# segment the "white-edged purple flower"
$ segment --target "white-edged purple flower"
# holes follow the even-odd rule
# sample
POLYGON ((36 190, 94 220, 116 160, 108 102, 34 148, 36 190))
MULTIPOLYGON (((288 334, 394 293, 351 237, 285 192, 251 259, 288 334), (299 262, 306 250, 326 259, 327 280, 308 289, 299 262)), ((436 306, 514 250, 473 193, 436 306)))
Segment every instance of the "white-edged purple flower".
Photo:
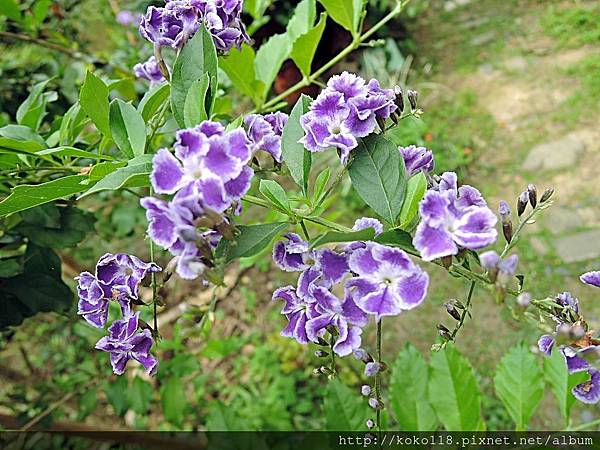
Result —
POLYGON ((294 233, 287 233, 283 236, 287 241, 277 241, 273 247, 273 259, 277 266, 282 270, 290 272, 295 271, 303 271, 309 268, 314 262, 314 251, 310 250, 310 246, 308 242, 303 240, 300 236, 294 233))
POLYGON ((122 253, 115 254, 105 253, 98 261, 96 267, 96 277, 101 284, 111 290, 125 286, 128 296, 137 300, 138 294, 138 287, 140 283, 148 274, 153 273, 160 272, 161 268, 154 263, 146 263, 135 256, 122 253))
POLYGON ((108 316, 109 299, 113 296, 110 290, 102 287, 95 276, 88 272, 83 272, 74 280, 78 281, 77 291, 79 299, 78 304, 78 314, 82 316, 88 323, 97 328, 102 328, 105 326, 108 316))
POLYGON ((375 237, 383 233, 383 224, 378 220, 374 218, 367 217, 363 217, 356 220, 352 228, 353 231, 358 231, 363 230, 368 228, 372 228, 375 232, 375 237))
POLYGON ((518 263, 519 260, 518 255, 514 254, 502 259, 500 257, 497 252, 492 250, 493 251, 487 251, 479 254, 479 259, 482 267, 488 271, 496 280, 500 286, 506 286, 510 279, 515 276, 518 263))
POLYGON ((347 163, 351 150, 357 147, 358 143, 357 139, 371 134, 377 128, 377 119, 386 119, 396 110, 394 90, 381 88, 376 80, 372 80, 367 84, 363 78, 347 72, 331 77, 325 88, 310 105, 310 110, 299 119, 306 135, 299 141, 311 152, 321 152, 333 147, 338 149, 342 165, 347 163))
POLYGON ((414 246, 419 250, 424 261, 431 261, 437 258, 457 254, 460 248, 476 250, 491 244, 497 239, 497 231, 495 227, 498 218, 489 208, 478 190, 466 185, 456 189, 456 175, 452 173, 445 173, 439 182, 438 190, 431 190, 427 191, 419 206, 421 221, 418 226, 413 241, 414 246))
POLYGON ((600 271, 591 271, 586 273, 585 273, 580 276, 580 280, 584 283, 592 286, 599 287, 600 287, 600 271))
POLYGON ((123 374, 127 363, 130 359, 134 359, 141 363, 150 375, 154 375, 158 367, 158 362, 154 356, 150 353, 151 348, 154 342, 150 331, 146 329, 138 332, 139 311, 134 314, 121 320, 114 321, 108 330, 110 334, 102 338, 97 342, 95 348, 110 353, 110 359, 114 374, 120 375, 123 374))
POLYGON ((422 172, 426 175, 434 170, 435 164, 432 151, 424 147, 418 147, 414 145, 411 145, 406 147, 399 147, 398 149, 404 161, 407 174, 409 178, 418 173, 422 172))
POLYGON ((281 163, 282 159, 281 146, 281 138, 284 126, 286 125, 288 118, 287 114, 280 112, 275 112, 266 115, 252 114, 246 116, 244 120, 247 130, 247 135, 251 143, 252 152, 260 151, 264 151, 270 154, 276 162, 281 163))
POLYGON ((349 256, 349 267, 357 276, 346 281, 345 288, 352 297, 359 308, 369 314, 374 314, 379 321, 382 316, 399 314, 404 310, 410 310, 420 305, 426 296, 429 280, 428 274, 412 262, 406 253, 401 250, 370 242, 366 244, 365 248, 356 250, 349 256))
POLYGON ((292 338, 301 344, 307 344, 309 340, 306 329, 306 323, 319 314, 315 311, 315 304, 306 302, 296 294, 296 289, 292 286, 287 286, 278 289, 273 293, 272 300, 282 300, 286 303, 280 313, 285 315, 288 320, 288 324, 281 333, 282 336, 292 338))
POLYGON ((333 347, 333 351, 340 356, 345 356, 350 354, 356 349, 360 348, 362 331, 361 327, 367 324, 368 320, 367 316, 361 309, 356 306, 352 297, 348 295, 343 301, 338 298, 327 289, 323 287, 314 287, 312 294, 316 301, 314 308, 317 316, 307 321, 306 326, 307 337, 314 342, 318 342, 318 338, 324 334, 326 327, 333 326, 339 331, 333 347))
POLYGON ((234 46, 241 47, 242 43, 250 41, 241 19, 242 5, 242 0, 168 0, 164 7, 158 7, 150 6, 141 21, 139 29, 141 36, 151 42, 156 46, 169 46, 173 48, 181 48, 196 32, 202 22, 212 36, 217 50, 227 52, 234 46))
POLYGON ((572 390, 573 395, 580 401, 587 404, 595 404, 600 402, 600 370, 591 367, 588 372, 590 376, 590 379, 575 386, 572 390))
POLYGON ((138 78, 148 80, 152 86, 152 84, 159 83, 165 80, 163 75, 159 68, 155 57, 151 56, 146 62, 136 64, 133 69, 135 74, 138 78))

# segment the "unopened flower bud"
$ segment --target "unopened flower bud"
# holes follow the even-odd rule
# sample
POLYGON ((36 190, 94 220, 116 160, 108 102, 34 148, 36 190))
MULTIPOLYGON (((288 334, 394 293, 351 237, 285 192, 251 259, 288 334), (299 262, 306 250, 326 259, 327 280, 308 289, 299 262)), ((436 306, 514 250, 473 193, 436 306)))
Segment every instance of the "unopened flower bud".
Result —
POLYGON ((509 220, 511 212, 510 208, 508 204, 505 200, 503 200, 499 202, 498 213, 503 223, 509 220))
POLYGON ((583 326, 582 326, 578 323, 576 323, 570 328, 569 333, 569 338, 573 341, 577 341, 581 339, 585 336, 585 330, 583 326))
POLYGON ((525 309, 530 305, 532 298, 531 294, 527 292, 523 292, 517 296, 516 301, 517 305, 521 308, 525 309))
POLYGON ((369 398, 368 403, 370 407, 377 410, 377 409, 381 409, 383 408, 383 404, 375 398, 374 397, 370 397, 372 398, 369 398))
POLYGON ((363 385, 361 388, 361 394, 364 396, 369 396, 371 393, 371 387, 368 385, 363 385))
POLYGON ((533 184, 529 184, 528 187, 529 201, 532 207, 535 208, 537 204, 537 189, 535 185, 533 184))
POLYGON ((404 110, 404 104, 403 93, 401 87, 396 85, 394 88, 394 92, 395 96, 394 102, 397 107, 398 111, 401 115, 404 110))
POLYGON ((465 305, 463 303, 456 299, 453 299, 454 306, 462 310, 466 309, 465 308, 465 305))
POLYGON ((461 319, 461 315, 455 307, 451 302, 445 302, 444 305, 448 314, 454 318, 454 319, 459 320, 461 319))
POLYGON ((554 193, 554 189, 552 188, 547 188, 542 195, 540 201, 542 203, 544 203, 550 199, 554 193))
POLYGON ((513 228, 512 221, 508 220, 508 221, 502 223, 502 225, 503 235, 507 243, 510 243, 512 241, 513 233, 513 228))
POLYGON ((318 337, 317 340, 318 345, 322 346, 326 346, 329 347, 330 345, 326 340, 321 337, 318 337))
POLYGON ((369 376, 370 377, 374 376, 378 373, 379 373, 381 369, 381 365, 378 362, 374 361, 366 364, 364 372, 365 376, 369 376))
POLYGON ((321 374, 328 375, 332 373, 331 369, 325 366, 321 366, 318 368, 318 372, 321 374))
POLYGON ((327 331, 333 336, 337 336, 339 335, 338 331, 336 327, 332 325, 328 325, 326 328, 327 331))
POLYGON ((376 121, 380 129, 383 133, 386 131, 385 121, 386 120, 378 116, 376 116, 376 121))
POLYGON ((407 93, 407 97, 412 110, 416 110, 417 109, 418 99, 418 92, 413 90, 408 90, 407 93))
POLYGON ((373 359, 370 354, 369 354, 363 349, 361 348, 353 350, 353 354, 354 358, 361 361, 365 363, 369 363, 373 361, 373 359))
POLYGON ((448 341, 452 340, 452 336, 448 328, 447 328, 442 324, 441 323, 437 325, 438 333, 444 340, 448 341))
POLYGON ((365 423, 366 426, 369 430, 374 428, 375 426, 375 422, 371 419, 367 419, 365 423))
POLYGON ((448 255, 441 258, 441 263, 444 268, 448 269, 451 267, 452 263, 452 255, 448 255))
POLYGON ((330 354, 327 352, 322 350, 318 350, 314 353, 316 357, 323 358, 328 356, 330 354))
POLYGON ((528 191, 523 191, 519 196, 517 203, 517 212, 519 217, 523 214, 529 201, 529 195, 528 191))

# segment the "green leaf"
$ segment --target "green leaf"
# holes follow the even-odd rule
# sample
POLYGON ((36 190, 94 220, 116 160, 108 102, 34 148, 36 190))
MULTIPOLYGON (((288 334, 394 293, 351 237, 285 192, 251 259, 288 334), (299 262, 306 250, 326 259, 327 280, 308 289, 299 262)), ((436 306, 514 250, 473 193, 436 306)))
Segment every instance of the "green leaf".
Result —
POLYGON ((400 226, 403 228, 410 224, 417 213, 419 204, 422 199, 427 188, 427 181, 423 172, 419 172, 418 174, 411 177, 407 183, 406 195, 401 210, 399 218, 400 226))
POLYGON ((291 38, 289 39, 293 42, 300 36, 308 32, 313 26, 316 15, 316 7, 315 0, 303 0, 298 3, 290 20, 286 28, 286 34, 291 38))
POLYGON ((15 0, 0 0, 0 14, 9 18, 17 22, 21 22, 21 14, 18 2, 15 0))
POLYGON ((290 56, 302 73, 303 75, 308 76, 311 72, 312 62, 326 25, 327 14, 322 12, 318 23, 316 26, 300 36, 295 41, 290 56))
POLYGON ((62 119, 59 132, 59 143, 62 145, 66 145, 74 142, 89 120, 86 115, 85 111, 81 107, 78 101, 66 112, 62 119))
POLYGON ((300 186, 306 195, 308 188, 308 182, 312 160, 311 154, 302 144, 298 142, 304 135, 304 131, 300 124, 300 116, 307 112, 310 104, 312 100, 307 96, 303 94, 298 100, 291 112, 289 118, 283 130, 281 143, 283 160, 286 164, 294 181, 300 186))
POLYGON ((372 228, 367 228, 362 230, 347 232, 330 231, 313 238, 310 242, 310 248, 315 248, 328 243, 363 241, 368 241, 372 240, 375 234, 375 230, 372 228))
POLYGON ((386 245, 400 248, 410 253, 414 254, 418 254, 412 243, 412 236, 407 232, 401 229, 395 229, 389 230, 382 233, 374 239, 378 243, 386 245))
POLYGON ((89 388, 83 393, 79 399, 78 419, 81 420, 85 419, 88 416, 96 409, 97 405, 97 388, 89 388))
POLYGON ((255 71, 257 79, 263 83, 265 88, 265 93, 268 92, 280 69, 286 58, 287 60, 292 49, 292 43, 288 34, 278 34, 272 36, 260 47, 256 53, 255 62, 255 71))
POLYGON ((438 423, 434 412, 427 398, 428 376, 428 367, 421 353, 411 344, 407 344, 399 354, 392 368, 389 392, 390 404, 395 417, 403 431, 433 431, 437 429, 438 423))
POLYGON ((202 24, 199 29, 191 40, 186 43, 177 57, 173 68, 173 72, 171 82, 171 107, 175 118, 180 127, 185 127, 184 112, 186 97, 191 86, 195 81, 200 79, 207 73, 210 79, 210 96, 211 100, 209 104, 213 102, 216 97, 217 81, 217 69, 218 65, 216 49, 211 35, 202 24))
POLYGON ((150 407, 151 399, 152 401, 153 388, 150 383, 137 376, 132 381, 128 391, 129 401, 132 410, 137 413, 143 415, 147 414, 150 407))
POLYGON ((264 83, 256 79, 255 62, 255 54, 253 49, 247 44, 243 44, 241 50, 234 48, 226 55, 222 56, 219 61, 219 66, 227 75, 237 90, 251 98, 256 106, 260 103, 266 94, 264 83))
POLYGON ((363 431, 365 427, 365 423, 367 416, 370 412, 365 400, 336 378, 334 378, 327 383, 324 401, 324 412, 327 431, 363 431))
POLYGON ((89 182, 95 182, 100 180, 107 176, 108 174, 113 172, 118 169, 127 165, 127 161, 110 162, 112 161, 106 161, 95 164, 91 169, 88 175, 89 177, 89 182))
POLYGON ((12 258, 10 259, 4 259, 0 260, 0 278, 8 278, 13 277, 21 273, 22 273, 22 267, 17 258, 12 258))
POLYGON ((406 174, 403 162, 396 145, 379 135, 372 135, 364 139, 360 139, 358 147, 353 151, 355 156, 349 167, 349 173, 353 186, 362 199, 378 214, 388 222, 394 224, 400 212, 406 193, 406 174))
POLYGON ((161 387, 160 392, 162 409, 166 420, 180 427, 183 423, 184 416, 187 405, 187 397, 184 391, 182 382, 180 378, 171 375, 161 387))
POLYGON ((74 296, 70 289, 61 279, 61 265, 60 258, 49 248, 38 247, 30 242, 25 255, 23 273, 14 277, 2 279, 2 289, 0 289, 0 331, 9 326, 19 325, 24 319, 40 312, 64 311, 72 307, 74 296))
POLYGON ((23 223, 36 226, 50 228, 59 229, 61 216, 59 208, 53 204, 47 204, 26 210, 20 213, 20 217, 23 219, 23 223))
POLYGON ((126 377, 122 376, 115 379, 117 380, 107 380, 104 384, 104 391, 108 402, 113 408, 115 412, 118 416, 124 416, 129 408, 129 396, 127 395, 129 391, 128 380, 126 377))
POLYGON ((61 146, 54 148, 46 149, 39 151, 35 153, 36 155, 47 156, 65 157, 82 158, 100 160, 112 160, 113 158, 108 155, 101 155, 87 151, 68 146, 61 146))
POLYGON ((152 155, 141 155, 129 161, 127 166, 115 170, 111 172, 98 182, 90 189, 77 199, 106 190, 116 190, 128 187, 146 187, 150 185, 149 176, 152 170, 152 155))
POLYGON ((193 82, 188 91, 184 105, 184 121, 186 127, 191 128, 199 124, 208 118, 205 102, 207 93, 209 89, 210 83, 208 74, 204 74, 200 79, 193 82))
POLYGON ((331 18, 337 23, 350 32, 354 33, 354 0, 319 0, 331 18))
POLYGON ((567 366, 564 357, 560 351, 553 351, 550 357, 544 358, 544 378, 549 385, 558 404, 561 414, 565 420, 565 423, 568 423, 570 418, 570 411, 576 399, 572 394, 572 388, 586 379, 587 373, 577 373, 569 375, 567 366))
POLYGON ((40 136, 28 127, 20 125, 6 125, 0 129, 0 149, 14 150, 14 151, 19 152, 32 153, 47 147, 46 143, 41 136, 40 136))
POLYGON ((114 99, 110 105, 110 127, 113 139, 123 154, 130 159, 144 154, 146 139, 146 125, 140 113, 129 103, 124 102, 120 99, 114 99))
POLYGON ((367 0, 353 0, 353 35, 357 35, 361 34, 362 30, 359 30, 361 16, 367 4, 367 0))
POLYGON ((247 424, 244 420, 237 416, 234 409, 226 406, 224 404, 217 400, 210 405, 207 420, 207 429, 214 431, 246 431, 249 429, 247 424))
POLYGON ((36 84, 32 87, 29 95, 23 103, 18 107, 16 114, 16 118, 19 125, 23 125, 29 127, 33 130, 37 130, 39 127, 46 113, 46 105, 48 101, 52 99, 56 100, 56 93, 52 96, 45 95, 44 90, 50 79, 46 80, 36 84))
POLYGON ((240 232, 236 237, 234 242, 222 240, 217 251, 217 255, 223 255, 227 263, 238 258, 254 256, 268 246, 275 237, 290 225, 284 222, 275 222, 275 223, 251 225, 243 225, 237 226, 240 232))
POLYGON ((536 359, 526 346, 520 344, 510 349, 501 360, 497 368, 494 380, 495 389, 498 396, 506 408, 515 423, 517 432, 526 430, 530 419, 538 406, 543 396, 544 388, 544 382, 542 370, 537 363, 536 359))
POLYGON ((317 177, 314 184, 314 190, 312 200, 314 204, 320 204, 321 198, 325 191, 328 182, 330 177, 330 172, 329 168, 325 168, 317 177))
POLYGON ((146 123, 158 112, 161 107, 167 100, 169 98, 171 89, 169 84, 166 82, 161 84, 154 86, 148 91, 146 93, 138 105, 137 109, 146 123))
POLYGON ((91 72, 88 71, 84 82, 80 92, 80 103, 81 107, 103 135, 110 138, 111 134, 110 124, 109 89, 107 85, 98 77, 91 72))
POLYGON ((285 191, 276 181, 262 179, 259 186, 259 190, 263 195, 263 196, 272 202, 281 212, 286 213, 291 213, 291 210, 288 198, 285 191))
POLYGON ((431 368, 430 373, 428 394, 430 402, 434 409, 439 420, 447 431, 480 431, 484 426, 481 417, 481 398, 473 371, 469 363, 452 344, 447 344, 443 350, 433 353, 430 364, 431 368))
POLYGON ((50 202, 55 200, 62 199, 83 191, 89 187, 81 183, 88 177, 84 175, 71 175, 48 182, 36 185, 20 185, 15 187, 10 195, 0 202, 0 217, 50 202))

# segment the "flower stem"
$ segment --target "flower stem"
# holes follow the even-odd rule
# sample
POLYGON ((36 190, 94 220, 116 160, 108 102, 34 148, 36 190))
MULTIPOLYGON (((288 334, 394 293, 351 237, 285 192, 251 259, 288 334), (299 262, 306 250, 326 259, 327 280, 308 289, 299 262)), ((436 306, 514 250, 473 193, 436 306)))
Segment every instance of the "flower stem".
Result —
POLYGON ((306 239, 309 240, 310 240, 310 236, 308 232, 307 228, 303 220, 300 220, 300 224, 306 239))
MULTIPOLYGON (((157 336, 158 334, 157 306, 157 288, 156 275, 154 271, 151 274, 152 299, 153 309, 153 331, 157 336)), ((149 245, 150 259, 153 264, 155 262, 154 247, 153 239, 148 236, 149 241, 149 245)), ((149 193, 151 197, 153 194, 153 189, 154 188, 150 187, 149 193)))
POLYGON ((331 362, 330 369, 334 377, 336 375, 335 354, 333 349, 335 342, 335 337, 332 333, 331 335, 330 342, 330 348, 331 362))
POLYGON ((459 322, 456 327, 453 331, 451 335, 453 341, 454 341, 460 329, 463 327, 466 316, 470 314, 470 310, 472 301, 472 297, 475 289, 476 281, 471 281, 465 305, 465 308, 462 312, 459 322))
MULTIPOLYGON (((381 387, 380 372, 378 371, 375 375, 375 393, 378 404, 378 407, 376 411, 376 422, 379 434, 381 432, 381 411, 380 407, 381 403, 381 387)), ((377 322, 377 332, 376 341, 377 357, 377 361, 380 365, 382 364, 381 359, 382 359, 381 355, 382 327, 382 317, 377 322)))
POLYGON ((512 249, 518 240, 519 236, 523 229, 526 224, 541 210, 541 206, 547 205, 547 201, 543 203, 538 203, 535 208, 532 209, 519 223, 517 227, 512 236, 511 241, 506 243, 504 248, 499 258, 504 258, 508 252, 512 249))

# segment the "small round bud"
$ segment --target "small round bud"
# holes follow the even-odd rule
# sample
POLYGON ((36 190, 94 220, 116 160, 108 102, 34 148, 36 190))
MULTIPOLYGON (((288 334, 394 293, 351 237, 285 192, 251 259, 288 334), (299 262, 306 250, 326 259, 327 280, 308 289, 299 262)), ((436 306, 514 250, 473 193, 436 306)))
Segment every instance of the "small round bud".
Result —
POLYGON ((450 330, 442 324, 441 323, 437 325, 438 332, 439 331, 449 332, 450 330))
POLYGON ((516 301, 517 305, 521 308, 526 309, 530 305, 532 298, 531 294, 527 292, 523 292, 517 296, 516 301))
POLYGON ((535 185, 533 184, 529 184, 527 189, 528 191, 529 197, 529 201, 532 207, 535 208, 537 204, 537 189, 535 185))
POLYGON ((353 350, 353 354, 354 358, 361 361, 365 363, 369 363, 373 361, 373 359, 370 354, 369 354, 363 349, 361 348, 353 350))
POLYGON ((554 193, 554 189, 552 188, 547 188, 542 195, 540 201, 542 203, 544 203, 550 199, 554 193))
POLYGON ((365 376, 372 377, 374 376, 381 371, 381 367, 380 363, 374 361, 366 364, 364 372, 365 376))
POLYGON ((509 218, 511 213, 511 212, 510 208, 508 204, 505 200, 503 200, 499 202, 498 213, 503 223, 510 219, 509 218))
POLYGON ((529 195, 528 191, 523 191, 519 196, 517 203, 517 212, 519 217, 523 214, 529 201, 529 195))
POLYGON ((577 341, 581 339, 585 336, 585 329, 580 324, 576 323, 570 328, 569 333, 569 338, 573 341, 577 341))
POLYGON ((366 427, 370 430, 374 428, 375 426, 375 422, 371 419, 367 419, 365 423, 366 427))
POLYGON ((513 228, 512 221, 508 220, 508 221, 502 223, 502 225, 503 235, 507 243, 510 243, 512 241, 513 233, 513 228))
POLYGON ((370 399, 369 397, 368 403, 370 407, 377 410, 378 409, 382 409, 382 405, 375 397, 371 397, 370 399))
POLYGON ((321 358, 326 357, 330 354, 327 352, 322 350, 318 350, 314 352, 315 356, 321 358))
POLYGON ((363 385, 361 388, 361 394, 364 396, 369 396, 371 393, 371 387, 368 385, 363 385))

